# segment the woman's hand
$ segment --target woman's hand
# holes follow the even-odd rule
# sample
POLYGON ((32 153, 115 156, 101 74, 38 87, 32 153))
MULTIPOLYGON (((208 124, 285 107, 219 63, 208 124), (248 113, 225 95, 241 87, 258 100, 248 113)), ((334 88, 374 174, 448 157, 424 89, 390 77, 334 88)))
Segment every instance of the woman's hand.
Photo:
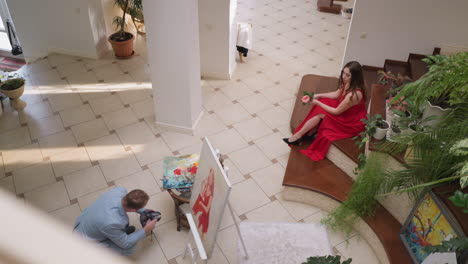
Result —
POLYGON ((312 105, 312 106, 317 104, 319 102, 316 98, 315 100, 315 95, 314 98, 311 102, 310 104, 312 105))
POLYGON ((320 98, 320 94, 314 94, 314 98, 312 99, 319 99, 320 98))

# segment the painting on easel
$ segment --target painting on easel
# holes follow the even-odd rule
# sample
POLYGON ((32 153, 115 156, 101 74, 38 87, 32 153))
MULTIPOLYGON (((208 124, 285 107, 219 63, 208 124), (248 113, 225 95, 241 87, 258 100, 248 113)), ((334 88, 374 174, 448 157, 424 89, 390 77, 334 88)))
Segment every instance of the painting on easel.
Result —
POLYGON ((217 233, 221 223, 223 214, 231 188, 231 185, 228 180, 224 170, 219 160, 216 152, 206 137, 205 138, 201 153, 197 172, 192 190, 190 205, 193 217, 208 258, 210 257, 214 246, 217 233))

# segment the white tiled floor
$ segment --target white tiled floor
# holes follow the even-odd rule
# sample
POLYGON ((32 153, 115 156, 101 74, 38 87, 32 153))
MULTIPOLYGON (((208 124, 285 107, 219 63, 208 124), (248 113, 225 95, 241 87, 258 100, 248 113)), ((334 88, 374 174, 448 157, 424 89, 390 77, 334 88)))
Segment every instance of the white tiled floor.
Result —
MULTIPOLYGON (((336 76, 340 69, 349 21, 339 16, 316 11, 315 1, 297 0, 240 0, 238 4, 238 20, 253 23, 254 46, 243 64, 239 64, 232 80, 202 80, 204 115, 194 136, 180 134, 155 127, 151 84, 149 80, 144 38, 139 37, 136 44, 137 55, 128 60, 116 60, 110 55, 99 60, 93 60, 55 54, 22 68, 20 72, 29 82, 22 98, 29 103, 23 112, 17 113, 7 106, 0 120, 0 186, 71 226, 77 215, 101 194, 113 186, 145 189, 151 196, 149 206, 164 213, 163 221, 155 228, 156 240, 147 239, 134 257, 138 263, 186 263, 179 257, 187 236, 187 231, 176 232, 174 206, 169 194, 161 189, 162 160, 164 156, 191 153, 200 150, 202 136, 208 136, 214 145, 225 154, 233 186, 231 201, 237 217, 250 221, 319 221, 326 213, 315 207, 282 200, 282 179, 287 161, 289 150, 280 139, 289 135, 289 120, 301 76, 308 73, 336 76)), ((366 242, 354 236, 347 242, 343 234, 330 234, 336 253, 353 258, 353 263, 377 263, 376 257, 366 242)), ((237 263, 237 235, 231 218, 223 219, 212 263, 237 263)))

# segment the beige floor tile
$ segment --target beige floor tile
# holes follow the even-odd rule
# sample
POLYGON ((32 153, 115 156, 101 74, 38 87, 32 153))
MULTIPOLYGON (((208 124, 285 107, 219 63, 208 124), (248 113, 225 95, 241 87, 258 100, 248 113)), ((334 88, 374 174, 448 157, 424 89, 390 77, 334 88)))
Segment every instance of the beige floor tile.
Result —
POLYGON ((67 130, 67 131, 60 132, 49 136, 43 137, 39 139, 39 143, 42 153, 44 157, 49 157, 53 155, 61 153, 73 149, 71 148, 76 148, 77 144, 73 135, 72 131, 67 130))
POLYGON ((258 116, 271 128, 277 128, 280 126, 288 124, 290 120, 290 114, 280 107, 274 107, 258 113, 258 116))
POLYGON ((204 113, 202 117, 198 123, 194 132, 195 136, 203 137, 205 136, 209 136, 211 135, 227 129, 224 123, 214 114, 204 113))
POLYGON ((96 161, 102 159, 104 159, 109 156, 120 153, 124 151, 124 147, 116 134, 111 134, 91 141, 85 142, 85 146, 91 160, 96 161))
POLYGON ((132 110, 131 108, 123 108, 123 109, 111 112, 105 113, 102 116, 104 121, 106 125, 110 130, 114 130, 123 127, 133 124, 138 122, 138 119, 135 114, 132 110))
POLYGON ((241 98, 249 97, 254 95, 253 90, 249 89, 247 85, 242 82, 236 82, 221 88, 221 91, 231 100, 237 100, 241 98))
POLYGON ((157 240, 153 237, 147 237, 138 243, 137 251, 135 252, 133 257, 138 264, 152 264, 156 263, 161 264, 168 264, 163 252, 157 240))
POLYGON ((52 96, 49 97, 49 102, 51 107, 54 112, 63 110, 65 109, 74 107, 79 106, 83 103, 82 102, 81 98, 78 93, 69 93, 67 94, 60 94, 52 96))
POLYGON ((372 249, 364 239, 357 236, 355 236, 344 242, 336 246, 339 252, 343 254, 347 258, 353 258, 353 263, 366 264, 376 264, 380 263, 378 259, 372 249))
POLYGON ((280 106, 284 108, 282 109, 285 109, 288 113, 292 113, 295 102, 295 99, 288 99, 290 100, 286 100, 278 103, 280 104, 280 106))
POLYGON ((132 124, 128 126, 120 128, 116 130, 118 135, 120 139, 124 144, 126 146, 133 146, 131 147, 142 145, 155 139, 155 137, 148 125, 144 122, 137 122, 139 123, 132 124))
POLYGON ((77 62, 77 57, 66 55, 54 53, 48 56, 46 61, 48 61, 48 62, 51 67, 55 67, 64 65, 72 63, 77 62))
POLYGON ((230 263, 237 263, 239 237, 235 226, 233 225, 229 227, 222 230, 218 232, 217 240, 217 244, 229 262, 230 263))
POLYGON ((269 198, 270 197, 282 191, 283 188, 282 183, 285 174, 285 170, 279 163, 275 163, 275 164, 251 173, 251 176, 266 194, 269 198))
POLYGON ((288 201, 283 199, 282 194, 283 193, 279 193, 275 195, 275 196, 296 221, 298 221, 314 214, 320 211, 320 208, 303 203, 288 201))
POLYGON ((225 94, 220 91, 215 91, 217 92, 210 93, 205 95, 203 99, 203 105, 208 111, 215 110, 215 111, 218 109, 223 108, 231 104, 232 104, 232 100, 228 98, 225 94))
POLYGON ((37 139, 43 137, 60 132, 65 130, 60 116, 58 115, 54 115, 41 119, 32 121, 28 123, 28 125, 32 139, 37 139))
POLYGON ((157 194, 161 191, 155 180, 149 170, 145 170, 122 178, 115 181, 115 185, 124 187, 128 190, 139 189, 143 190, 150 195, 157 194))
POLYGON ((49 213, 51 216, 65 224, 68 228, 73 229, 75 224, 75 222, 78 217, 81 213, 80 206, 79 208, 78 202, 74 204, 66 207, 49 213))
POLYGON ((53 114, 52 110, 48 102, 40 102, 42 103, 37 103, 32 105, 28 105, 27 107, 23 109, 19 116, 20 118, 20 122, 23 123, 29 122, 33 120, 41 119, 42 118, 47 117, 53 114))
POLYGON ((242 82, 246 84, 250 89, 254 91, 256 90, 260 90, 265 88, 270 87, 274 85, 274 83, 270 78, 263 74, 258 74, 251 77, 243 79, 242 82))
POLYGON ((137 102, 150 98, 151 93, 146 89, 132 89, 130 90, 126 90, 118 91, 117 94, 121 100, 124 104, 128 104, 137 102))
POLYGON ((181 133, 174 132, 170 131, 166 131, 166 132, 161 133, 161 135, 164 140, 167 144, 171 150, 175 151, 192 145, 198 143, 200 140, 200 136, 193 136, 181 133))
POLYGON ((273 159, 281 156, 286 154, 290 152, 290 149, 287 144, 286 145, 282 139, 284 137, 281 133, 277 132, 261 138, 257 140, 255 140, 255 143, 269 159, 273 159))
POLYGON ((238 100, 241 105, 251 114, 254 114, 270 108, 274 106, 273 105, 266 97, 261 94, 255 94, 255 95, 243 98, 238 100))
POLYGON ((158 161, 148 165, 150 171, 159 187, 162 187, 163 169, 163 160, 160 160, 158 161))
POLYGON ((162 225, 156 228, 154 232, 163 251, 167 259, 172 259, 176 257, 182 253, 189 234, 186 230, 182 230, 179 232, 176 231, 176 221, 174 220, 170 222, 162 225))
POLYGON ((178 150, 179 154, 177 156, 187 155, 196 153, 200 153, 202 148, 203 143, 201 139, 200 141, 199 141, 192 145, 178 150))
POLYGON ((161 220, 157 223, 157 227, 165 224, 166 223, 173 221, 176 217, 174 212, 175 208, 174 202, 170 195, 169 195, 167 191, 164 191, 150 196, 150 201, 149 199, 148 203, 145 208, 146 208, 161 212, 162 216, 161 220))
POLYGON ((284 87, 282 83, 281 84, 273 86, 260 90, 260 94, 264 96, 267 100, 274 104, 274 103, 278 103, 281 101, 287 100, 288 99, 295 98, 294 93, 291 92, 291 91, 284 87))
POLYGON ((107 135, 109 134, 109 132, 104 122, 101 118, 86 122, 76 125, 72 126, 71 129, 78 143, 83 143, 87 141, 93 140, 107 135))
POLYGON ((286 168, 288 163, 289 158, 289 154, 291 153, 287 153, 287 154, 281 156, 277 158, 276 158, 281 165, 285 168, 286 168))
POLYGON ((72 74, 68 76, 67 75, 67 80, 69 83, 71 87, 78 88, 80 89, 79 92, 81 92, 81 87, 82 88, 90 87, 94 85, 98 84, 98 80, 94 73, 92 72, 82 72, 80 73, 72 74))
POLYGON ((14 171, 13 172, 13 178, 15 183, 16 191, 19 194, 30 191, 42 186, 56 182, 56 180, 50 161, 45 161, 38 164, 14 171))
MULTIPOLYGON (((19 119, 19 117, 18 112, 7 112, 4 110, 2 111, 4 111, 1 116, 0 121, 0 133, 6 132, 6 131, 18 128, 21 126, 19 119)), ((24 99, 23 96, 22 99, 24 99)))
POLYGON ((90 206, 93 203, 103 194, 108 191, 116 187, 112 186, 111 187, 107 187, 91 193, 86 195, 81 196, 77 198, 80 209, 83 210, 90 206))
POLYGON ((137 116, 139 118, 144 118, 155 114, 153 98, 149 98, 144 100, 132 103, 130 103, 130 106, 137 116))
POLYGON ((143 145, 132 146, 132 149, 136 156, 141 166, 147 165, 153 163, 162 159, 166 156, 173 156, 172 152, 167 146, 163 140, 159 138, 157 138, 143 145))
POLYGON ((224 167, 225 169, 228 168, 228 179, 231 184, 235 184, 245 180, 245 178, 239 170, 230 159, 225 159, 224 162, 224 167))
POLYGON ((43 161, 43 157, 40 150, 38 142, 32 144, 26 145, 16 149, 12 150, 7 150, 2 152, 3 159, 5 170, 5 172, 9 172, 35 164, 43 161))
POLYGON ((217 134, 210 136, 209 139, 212 144, 214 148, 219 149, 222 154, 227 154, 240 149, 247 147, 248 145, 247 141, 234 129, 229 129, 217 134))
POLYGON ((157 125, 155 119, 154 115, 150 115, 152 116, 148 116, 144 117, 144 119, 147 124, 151 129, 154 134, 158 134, 166 131, 167 130, 157 125))
POLYGON ((73 75, 86 73, 88 71, 87 70, 82 62, 76 62, 78 61, 75 62, 66 64, 59 67, 57 67, 57 72, 58 70, 60 76, 65 77, 73 76, 73 75))
POLYGON ((99 164, 103 173, 105 177, 108 182, 139 172, 142 170, 140 165, 136 159, 134 153, 125 151, 120 153, 108 156, 108 157, 99 160, 99 164))
POLYGON ((115 76, 122 75, 123 75, 123 72, 121 68, 116 64, 103 64, 105 65, 100 65, 93 68, 94 73, 95 73, 99 80, 103 80, 107 83, 115 78, 115 76))
POLYGON ((237 184, 233 185, 229 200, 236 214, 240 215, 246 213, 266 204, 270 202, 270 200, 252 178, 244 181, 237 184))
POLYGON ((83 101, 88 101, 99 98, 111 96, 111 92, 101 83, 97 84, 85 84, 81 85, 79 94, 83 101))
POLYGON ((92 166, 87 152, 84 147, 78 147, 68 151, 57 154, 50 156, 50 158, 56 177, 63 176, 92 166))
POLYGON ((114 95, 103 97, 93 99, 89 100, 89 103, 95 114, 97 115, 122 109, 124 107, 118 95, 114 94, 114 95))
POLYGON ((107 185, 105 178, 100 169, 99 166, 93 166, 93 167, 81 170, 67 175, 63 177, 70 197, 72 199, 91 193, 106 187, 107 185))
POLYGON ((15 188, 12 176, 10 176, 0 179, 0 188, 13 194, 14 195, 16 195, 15 188))
MULTIPOLYGON (((219 264, 229 264, 228 260, 226 258, 222 252, 216 244, 215 243, 211 257, 209 258, 209 262, 219 264)), ((193 263, 188 253, 184 260, 181 255, 176 258, 177 264, 189 264, 193 263)), ((201 259, 199 257, 197 260, 197 263, 203 263, 201 259)))
POLYGON ((55 183, 50 184, 26 193, 24 195, 26 202, 31 204, 46 212, 51 212, 70 205, 70 199, 68 195, 63 180, 55 183))
POLYGON ((240 104, 232 104, 222 108, 221 108, 215 111, 216 115, 227 125, 231 125, 251 118, 251 114, 246 111, 240 104))
POLYGON ((286 210, 279 201, 274 201, 265 205, 246 214, 248 221, 261 222, 296 222, 292 216, 286 210))
POLYGON ((29 131, 27 127, 20 127, 15 129, 9 130, 0 134, 0 150, 12 149, 18 147, 31 143, 31 140, 29 131))
POLYGON ((87 104, 83 105, 82 105, 75 107, 66 109, 59 112, 60 115, 63 121, 63 123, 65 127, 69 127, 74 125, 95 119, 95 115, 92 110, 90 106, 87 104))
POLYGON ((230 153, 229 157, 243 175, 247 174, 266 167, 271 165, 271 161, 267 158, 257 146, 253 145, 237 151, 230 153))
POLYGON ((258 117, 253 118, 233 125, 234 127, 245 140, 250 141, 255 140, 273 133, 272 129, 265 124, 265 122, 258 117))

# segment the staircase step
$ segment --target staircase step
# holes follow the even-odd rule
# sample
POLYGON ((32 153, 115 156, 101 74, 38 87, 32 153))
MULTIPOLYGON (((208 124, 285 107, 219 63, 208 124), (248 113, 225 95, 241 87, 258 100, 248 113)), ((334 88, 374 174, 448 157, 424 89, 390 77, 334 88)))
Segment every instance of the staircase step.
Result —
POLYGON ((410 73, 412 80, 417 80, 423 76, 429 70, 428 68, 428 64, 421 60, 427 57, 426 56, 417 54, 410 54, 408 59, 408 63, 410 67, 410 73))
POLYGON ((400 74, 403 76, 410 76, 409 68, 408 63, 403 61, 392 60, 386 59, 384 65, 384 71, 387 72, 391 71, 396 77, 399 73, 400 74))
POLYGON ((372 66, 364 65, 363 68, 364 79, 366 86, 366 92, 368 99, 371 97, 371 90, 372 84, 376 83, 377 79, 377 72, 381 70, 383 70, 383 68, 376 67, 372 66))
POLYGON ((317 3, 317 8, 320 12, 324 12, 336 14, 340 14, 341 12, 342 6, 338 4, 334 4, 333 1, 334 0, 318 0, 317 3))

